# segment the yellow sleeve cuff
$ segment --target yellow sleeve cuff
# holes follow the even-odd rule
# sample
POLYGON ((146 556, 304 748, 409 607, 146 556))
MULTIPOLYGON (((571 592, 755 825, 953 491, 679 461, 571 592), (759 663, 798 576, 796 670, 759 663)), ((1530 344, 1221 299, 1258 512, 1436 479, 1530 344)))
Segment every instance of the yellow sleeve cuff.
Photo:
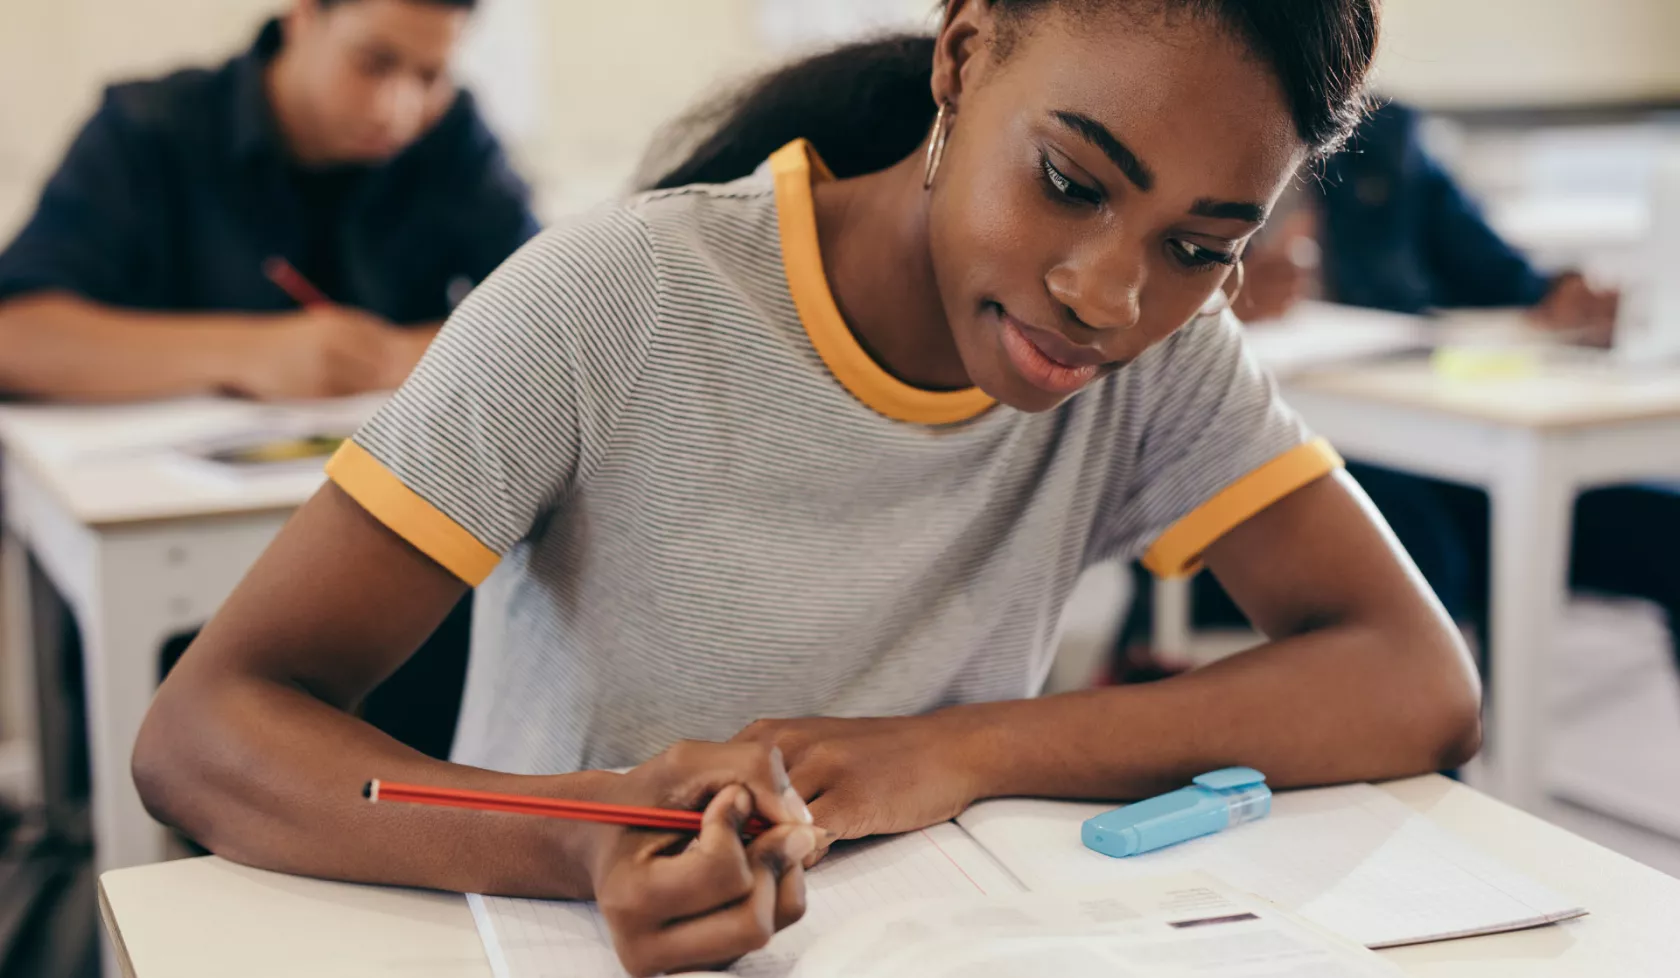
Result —
POLYGON ((347 440, 325 467, 328 477, 378 520, 409 543, 467 584, 477 588, 499 563, 500 557, 452 519, 413 491, 362 447, 347 440))
POLYGON ((1294 491, 1342 467, 1345 463, 1327 441, 1320 439, 1295 447, 1247 474, 1168 528, 1145 555, 1142 562, 1151 573, 1164 578, 1188 576, 1200 569, 1201 558, 1206 549, 1230 530, 1294 491))

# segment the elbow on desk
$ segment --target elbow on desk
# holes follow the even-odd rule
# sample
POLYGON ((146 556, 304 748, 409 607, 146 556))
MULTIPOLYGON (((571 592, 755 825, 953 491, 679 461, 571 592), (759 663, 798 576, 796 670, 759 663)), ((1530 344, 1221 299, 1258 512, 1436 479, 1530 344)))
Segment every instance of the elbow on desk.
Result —
POLYGON ((194 836, 194 815, 189 799, 197 794, 190 785, 196 760, 192 742, 199 738, 192 732, 181 727, 191 725, 190 720, 171 707, 169 691, 167 684, 154 701, 140 729, 131 759, 131 774, 142 802, 148 813, 160 822, 194 836))
POLYGON ((1464 766, 1479 753, 1483 742, 1482 718, 1479 703, 1474 703, 1468 707, 1449 712, 1439 725, 1442 734, 1434 765, 1435 770, 1448 771, 1464 766))
POLYGON ((1482 692, 1479 677, 1463 638, 1453 628, 1444 625, 1423 630, 1388 627, 1375 633, 1382 652, 1363 688, 1369 699, 1353 709, 1374 721, 1371 732, 1383 746, 1374 748, 1386 759, 1379 763, 1382 779, 1457 769, 1475 757, 1482 745, 1482 692))
POLYGON ((1426 746, 1432 770, 1442 771, 1455 769, 1469 762, 1481 749, 1483 737, 1481 684, 1467 648, 1459 637, 1454 634, 1449 655, 1442 657, 1451 663, 1450 667, 1431 671, 1423 686, 1417 727, 1428 739, 1426 746))

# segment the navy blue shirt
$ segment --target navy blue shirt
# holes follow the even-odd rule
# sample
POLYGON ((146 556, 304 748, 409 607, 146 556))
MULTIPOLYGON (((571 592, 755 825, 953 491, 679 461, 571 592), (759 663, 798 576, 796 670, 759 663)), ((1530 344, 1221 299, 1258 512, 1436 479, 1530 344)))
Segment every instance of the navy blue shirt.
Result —
POLYGON ((434 127, 394 159, 376 166, 310 171, 297 167, 284 144, 263 86, 266 65, 283 45, 279 22, 268 23, 249 52, 214 70, 186 70, 161 79, 113 86, 44 189, 38 210, 0 259, 0 298, 58 289, 107 305, 162 311, 286 311, 298 304, 263 274, 266 259, 284 257, 339 303, 360 307, 401 325, 443 320, 455 302, 537 231, 526 189, 476 110, 470 94, 463 92, 434 127))
POLYGON ((1361 126, 1345 149, 1326 162, 1322 186, 1325 298, 1348 304, 1410 313, 1449 308, 1537 305, 1551 284, 1489 227, 1476 206, 1422 146, 1417 113, 1392 102, 1373 113, 1361 126))

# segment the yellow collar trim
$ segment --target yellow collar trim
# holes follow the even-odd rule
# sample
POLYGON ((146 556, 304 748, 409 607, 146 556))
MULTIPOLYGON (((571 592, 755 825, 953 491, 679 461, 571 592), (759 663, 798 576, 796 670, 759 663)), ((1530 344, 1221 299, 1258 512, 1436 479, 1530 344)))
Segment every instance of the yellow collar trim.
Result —
POLYGON ((978 388, 949 391, 932 391, 914 387, 892 376, 869 356, 846 324, 834 300, 823 269, 812 194, 813 182, 835 178, 807 141, 800 138, 771 155, 782 250, 790 291, 797 311, 811 343, 833 376, 858 400, 876 412, 898 421, 930 425, 951 424, 972 419, 992 407, 996 402, 978 388))

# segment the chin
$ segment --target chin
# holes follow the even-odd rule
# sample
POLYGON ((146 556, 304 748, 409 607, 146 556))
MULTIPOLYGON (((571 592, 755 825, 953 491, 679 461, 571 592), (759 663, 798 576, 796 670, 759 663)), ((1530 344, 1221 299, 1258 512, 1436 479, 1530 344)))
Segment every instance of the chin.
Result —
POLYGON ((346 146, 339 156, 344 162, 368 165, 376 165, 386 163, 400 154, 407 144, 394 144, 386 142, 355 142, 346 146))
POLYGON ((998 391, 986 391, 1000 403, 1021 412, 1033 414, 1046 413, 1054 410, 1080 393, 1066 394, 1055 394, 1037 389, 1017 380, 1012 384, 1003 385, 1006 389, 998 391))

